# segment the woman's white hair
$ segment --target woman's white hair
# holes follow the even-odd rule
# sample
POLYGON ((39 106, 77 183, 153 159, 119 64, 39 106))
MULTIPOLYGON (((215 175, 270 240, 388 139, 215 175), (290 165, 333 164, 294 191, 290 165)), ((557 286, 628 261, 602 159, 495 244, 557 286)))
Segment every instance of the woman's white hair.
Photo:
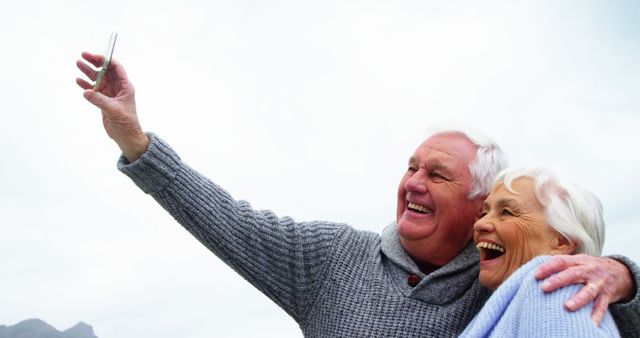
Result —
POLYGON ((470 199, 474 199, 480 197, 486 197, 490 192, 496 175, 507 166, 507 159, 506 155, 497 143, 489 137, 478 131, 467 128, 461 129, 456 128, 452 129, 431 129, 431 136, 442 134, 454 134, 462 136, 478 147, 475 158, 469 166, 469 170, 473 180, 468 197, 470 199))
POLYGON ((604 232, 603 209, 600 201, 593 193, 572 183, 561 181, 546 169, 535 167, 518 167, 506 169, 499 173, 495 180, 494 187, 503 184, 505 188, 515 194, 519 194, 511 188, 511 183, 519 178, 526 177, 533 179, 535 183, 535 196, 544 208, 545 218, 548 224, 556 231, 572 242, 576 243, 575 254, 583 253, 594 256, 600 256, 604 241, 604 232))

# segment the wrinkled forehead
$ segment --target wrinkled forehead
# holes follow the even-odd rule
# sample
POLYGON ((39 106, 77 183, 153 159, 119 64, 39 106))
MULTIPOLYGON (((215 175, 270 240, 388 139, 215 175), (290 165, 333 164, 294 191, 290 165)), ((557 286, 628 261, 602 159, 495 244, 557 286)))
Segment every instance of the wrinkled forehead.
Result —
POLYGON ((425 140, 416 151, 413 156, 425 157, 431 160, 450 164, 451 165, 460 165, 467 166, 471 164, 475 158, 478 147, 467 138, 460 134, 448 133, 434 135, 425 140))
POLYGON ((491 192, 485 202, 487 203, 494 202, 498 200, 511 200, 518 201, 518 203, 528 207, 543 208, 535 193, 535 180, 530 177, 523 176, 512 181, 510 186, 506 186, 504 182, 496 182, 491 192))

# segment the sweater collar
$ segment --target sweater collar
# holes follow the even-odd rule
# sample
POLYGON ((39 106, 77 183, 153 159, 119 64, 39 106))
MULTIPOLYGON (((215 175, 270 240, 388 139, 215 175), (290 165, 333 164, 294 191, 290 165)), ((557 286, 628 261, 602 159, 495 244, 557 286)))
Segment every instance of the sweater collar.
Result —
POLYGON ((397 285, 406 296, 437 304, 444 304, 452 301, 468 290, 477 279, 479 271, 479 255, 473 243, 469 243, 462 252, 447 264, 427 275, 421 272, 418 266, 401 245, 396 223, 394 222, 383 230, 381 238, 381 251, 391 264, 387 264, 390 273, 397 285), (419 284, 413 288, 407 284, 407 277, 412 274, 418 276, 420 280, 419 284))

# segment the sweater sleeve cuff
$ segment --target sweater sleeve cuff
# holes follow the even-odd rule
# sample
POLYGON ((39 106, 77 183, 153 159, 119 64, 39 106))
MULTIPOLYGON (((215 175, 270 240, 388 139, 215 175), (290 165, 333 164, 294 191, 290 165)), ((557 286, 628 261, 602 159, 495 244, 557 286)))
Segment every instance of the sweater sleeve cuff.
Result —
POLYGON ((153 194, 161 190, 173 181, 177 174, 178 168, 181 164, 181 159, 173 149, 164 141, 153 133, 147 133, 150 141, 147 151, 137 160, 131 163, 121 154, 117 164, 118 169, 134 181, 135 184, 147 194, 153 194))
POLYGON ((640 268, 631 260, 625 256, 615 255, 611 255, 606 257, 616 260, 625 265, 629 270, 633 278, 635 292, 634 297, 627 301, 611 304, 610 309, 616 320, 616 322, 623 337, 640 335, 640 293, 638 289, 640 285, 640 268))
POLYGON ((623 264, 628 268, 632 276, 635 290, 635 294, 632 299, 626 302, 622 303, 616 303, 616 305, 629 305, 634 304, 640 308, 640 292, 638 292, 638 287, 640 284, 640 268, 633 261, 628 258, 624 256, 616 255, 611 255, 606 257, 614 259, 623 264))

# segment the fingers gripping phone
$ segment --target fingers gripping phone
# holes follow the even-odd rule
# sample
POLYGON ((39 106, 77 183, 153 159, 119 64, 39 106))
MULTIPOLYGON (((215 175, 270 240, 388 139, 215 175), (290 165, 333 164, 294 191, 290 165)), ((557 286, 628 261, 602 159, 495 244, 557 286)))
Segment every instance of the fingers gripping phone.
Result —
POLYGON ((96 82, 93 87, 94 91, 98 89, 106 73, 109 68, 111 60, 117 37, 117 33, 113 32, 110 37, 106 53, 104 54, 105 58, 104 62, 97 76, 96 82))

